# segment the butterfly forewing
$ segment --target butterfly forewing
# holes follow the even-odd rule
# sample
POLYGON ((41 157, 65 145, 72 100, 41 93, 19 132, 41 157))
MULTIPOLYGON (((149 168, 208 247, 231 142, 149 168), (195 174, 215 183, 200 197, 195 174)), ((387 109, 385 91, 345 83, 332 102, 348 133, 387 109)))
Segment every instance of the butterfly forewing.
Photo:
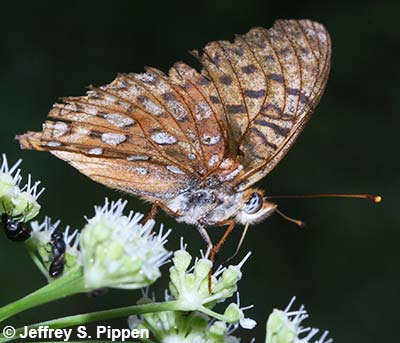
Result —
MULTIPOLYGON (((253 151, 254 158, 237 181, 239 184, 238 189, 243 189, 253 184, 263 177, 272 170, 289 149, 301 132, 310 117, 324 90, 329 73, 331 48, 328 33, 322 25, 306 20, 278 21, 271 30, 260 29, 263 33, 255 36, 264 37, 267 46, 273 51, 273 55, 265 54, 263 67, 266 71, 280 68, 281 73, 269 78, 268 97, 260 112, 244 135, 243 143, 241 148, 245 151, 253 151)), ((264 55, 261 47, 257 48, 257 44, 253 42, 253 49, 260 58, 264 55)))
POLYGON ((22 147, 50 151, 96 181, 150 199, 169 199, 191 187, 201 187, 210 175, 234 189, 243 190, 264 176, 276 165, 296 139, 310 116, 324 89, 330 65, 330 45, 329 36, 322 25, 306 20, 277 21, 271 29, 255 28, 244 35, 237 36, 234 42, 220 41, 207 44, 203 54, 193 52, 204 68, 200 72, 181 62, 174 64, 167 76, 158 70, 149 67, 143 74, 121 74, 109 85, 91 89, 86 96, 65 98, 63 104, 55 104, 41 133, 28 133, 19 137, 22 147))
POLYGON ((224 41, 209 43, 205 48, 200 60, 204 67, 203 73, 212 80, 218 91, 219 97, 234 133, 234 139, 238 149, 238 159, 244 167, 244 171, 238 175, 235 181, 241 189, 251 185, 268 173, 279 161, 298 135, 309 117, 325 86, 330 64, 330 43, 328 34, 322 25, 306 20, 298 21, 294 20, 286 21, 282 20, 276 22, 272 29, 255 28, 244 35, 236 37, 234 44, 224 41))

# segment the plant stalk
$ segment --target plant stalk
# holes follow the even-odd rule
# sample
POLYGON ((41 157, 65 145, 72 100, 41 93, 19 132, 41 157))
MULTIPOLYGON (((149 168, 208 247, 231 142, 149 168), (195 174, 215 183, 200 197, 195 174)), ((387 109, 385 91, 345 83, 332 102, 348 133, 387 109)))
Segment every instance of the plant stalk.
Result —
POLYGON ((85 290, 81 267, 79 269, 72 271, 56 280, 18 300, 0 308, 0 322, 2 322, 16 314, 17 314, 26 310, 52 301, 85 291, 85 290))

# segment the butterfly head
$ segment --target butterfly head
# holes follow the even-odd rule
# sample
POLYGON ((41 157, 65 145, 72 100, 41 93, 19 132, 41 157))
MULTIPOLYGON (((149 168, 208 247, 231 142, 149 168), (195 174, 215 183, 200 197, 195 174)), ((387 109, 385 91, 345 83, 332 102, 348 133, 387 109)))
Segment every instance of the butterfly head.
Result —
POLYGON ((255 224, 263 220, 272 214, 275 210, 277 206, 275 203, 270 202, 265 199, 263 191, 258 189, 250 189, 245 192, 243 197, 243 201, 242 206, 236 216, 237 221, 244 225, 249 224, 255 224))

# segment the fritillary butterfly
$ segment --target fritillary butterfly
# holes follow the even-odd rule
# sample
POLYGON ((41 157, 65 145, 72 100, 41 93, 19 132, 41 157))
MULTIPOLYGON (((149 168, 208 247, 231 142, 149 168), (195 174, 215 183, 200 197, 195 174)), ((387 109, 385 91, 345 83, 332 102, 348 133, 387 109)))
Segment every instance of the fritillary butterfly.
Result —
POLYGON ((176 63, 166 75, 153 67, 140 74, 121 74, 110 84, 96 88, 92 86, 85 96, 63 98, 63 103, 56 103, 49 113, 49 120, 44 123, 42 132, 29 132, 18 137, 23 148, 50 152, 92 179, 107 186, 133 194, 153 203, 151 217, 159 206, 179 221, 195 225, 208 244, 212 246, 206 228, 210 226, 228 226, 227 232, 211 252, 212 259, 237 222, 245 225, 257 223, 276 211, 276 204, 267 201, 262 191, 251 187, 275 167, 294 143, 308 121, 324 90, 330 69, 331 44, 329 34, 321 24, 308 20, 278 20, 271 29, 253 28, 246 34, 237 36, 233 43, 226 41, 215 41, 206 45, 202 54, 192 52, 202 65, 201 73, 181 62, 176 63))

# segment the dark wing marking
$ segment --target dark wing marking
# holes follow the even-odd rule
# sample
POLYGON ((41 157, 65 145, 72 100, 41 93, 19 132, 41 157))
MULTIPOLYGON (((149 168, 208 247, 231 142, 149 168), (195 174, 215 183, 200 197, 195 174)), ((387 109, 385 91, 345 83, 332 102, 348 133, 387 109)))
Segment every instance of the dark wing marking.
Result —
POLYGON ((262 178, 277 164, 297 138, 313 111, 324 89, 329 72, 331 48, 329 35, 322 25, 308 20, 278 20, 271 29, 255 28, 243 35, 237 37, 233 43, 222 41, 212 42, 206 45, 204 53, 199 59, 203 66, 203 73, 212 83, 218 91, 218 99, 224 109, 220 112, 226 114, 233 133, 230 146, 236 146, 236 154, 233 158, 244 167, 234 181, 238 185, 238 189, 244 189, 262 178))

